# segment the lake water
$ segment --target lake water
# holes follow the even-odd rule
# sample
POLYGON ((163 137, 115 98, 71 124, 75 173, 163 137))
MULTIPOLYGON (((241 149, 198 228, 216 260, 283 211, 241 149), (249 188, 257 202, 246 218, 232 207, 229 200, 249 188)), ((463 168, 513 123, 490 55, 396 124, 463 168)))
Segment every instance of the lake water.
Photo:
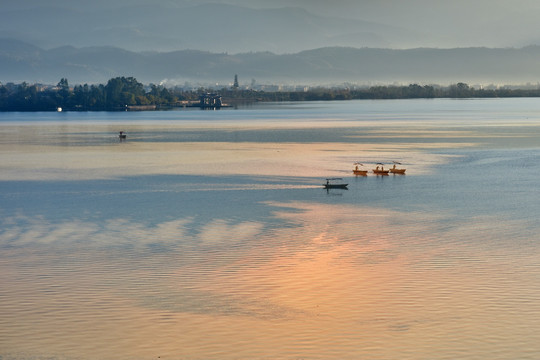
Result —
POLYGON ((540 355, 540 99, 491 99, 487 100, 397 100, 270 104, 216 111, 185 110, 162 112, 72 113, 0 113, 0 359, 197 359, 539 359, 540 355), (369 171, 380 161, 388 167, 397 160, 407 169, 407 175, 353 177, 353 163, 362 162, 369 171), (347 190, 321 188, 327 177, 342 177, 349 185, 347 190), (118 142, 118 130, 127 132, 127 141, 118 142))

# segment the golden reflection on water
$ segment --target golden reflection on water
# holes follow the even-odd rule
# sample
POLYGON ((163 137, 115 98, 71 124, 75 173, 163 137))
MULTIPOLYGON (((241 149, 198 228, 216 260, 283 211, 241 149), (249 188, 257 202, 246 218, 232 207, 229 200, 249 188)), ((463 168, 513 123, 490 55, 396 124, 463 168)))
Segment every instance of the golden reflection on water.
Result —
MULTIPOLYGON (((397 144, 387 145, 349 145, 329 143, 325 144, 292 144, 270 143, 266 144, 248 143, 241 144, 221 143, 142 143, 125 146, 120 149, 85 147, 67 148, 43 147, 27 147, 24 151, 12 153, 1 161, 4 170, 0 176, 1 180, 65 180, 111 178, 134 175, 171 174, 195 175, 225 175, 290 176, 323 177, 349 174, 355 161, 361 156, 364 162, 376 163, 380 159, 397 159, 410 164, 410 173, 423 174, 428 171, 428 166, 444 162, 446 157, 412 150, 416 145, 397 144), (408 151, 405 157, 403 151, 408 151)), ((448 144, 430 144, 424 147, 437 148, 448 144)))
MULTIPOLYGON (((3 286, 0 307, 0 343, 4 354, 25 358, 43 354, 60 358, 109 359, 156 358, 227 359, 278 359, 383 358, 387 359, 418 358, 442 359, 459 358, 509 358, 512 353, 525 354, 516 340, 522 336, 529 347, 538 336, 539 297, 537 254, 518 251, 507 247, 486 249, 480 242, 482 236, 504 239, 524 224, 517 222, 495 222, 489 216, 441 233, 437 216, 423 213, 402 213, 376 208, 308 203, 269 203, 277 209, 275 215, 293 226, 264 230, 261 224, 248 222, 233 225, 224 220, 211 222, 189 242, 207 243, 209 251, 181 249, 154 255, 103 249, 99 236, 114 239, 120 228, 127 229, 124 238, 138 240, 136 224, 118 222, 103 233, 96 230, 75 254, 64 254, 60 245, 72 239, 72 233, 62 230, 67 224, 54 227, 57 243, 50 252, 43 247, 39 224, 23 230, 19 237, 37 245, 31 250, 13 249, 3 256, 0 279, 3 286), (514 271, 512 264, 500 260, 505 257, 519 259, 521 267, 530 267, 530 273, 514 271), (472 238, 473 244, 463 242, 474 226, 484 228, 472 238), (472 348, 476 356, 468 356, 472 348)), ((180 219, 172 225, 163 224, 155 227, 172 236, 189 236, 184 229, 190 220, 180 219)))
MULTIPOLYGON (((416 150, 417 144, 402 144, 380 145, 373 144, 349 145, 330 143, 304 144, 292 144, 270 143, 266 144, 248 143, 239 144, 223 143, 143 143, 124 146, 120 149, 108 147, 78 147, 74 148, 40 147, 27 147, 21 151, 10 151, 9 155, 0 159, 0 165, 3 170, 0 174, 0 180, 75 180, 117 178, 124 176, 153 175, 171 174, 178 175, 233 175, 326 177, 350 175, 353 164, 360 158, 366 164, 378 162, 382 159, 398 159, 402 162, 408 164, 408 173, 417 175, 428 173, 431 166, 441 164, 447 161, 448 156, 424 153, 416 150)), ((426 144, 423 149, 447 147, 451 144, 426 144)))
MULTIPOLYGON (((362 129, 370 123, 346 124, 355 130, 345 137, 360 139, 357 143, 319 142, 308 143, 252 142, 191 142, 179 139, 165 142, 154 141, 160 133, 183 130, 200 131, 208 130, 208 126, 191 124, 171 125, 131 125, 127 141, 120 143, 115 135, 118 125, 77 124, 57 125, 3 125, 0 129, 0 153, 6 154, 0 158, 0 180, 75 180, 113 178, 125 176, 165 174, 200 175, 232 175, 332 177, 349 175, 354 162, 372 163, 398 161, 408 165, 408 174, 427 174, 432 165, 444 163, 448 157, 425 150, 471 147, 475 144, 466 140, 471 132, 450 130, 447 136, 439 131, 420 128, 405 130, 401 127, 394 128, 388 123, 384 137, 393 141, 362 141, 361 136, 382 137, 379 130, 362 129), (444 141, 449 136, 461 137, 462 141, 452 142, 444 141), (438 141, 425 142, 424 138, 429 135, 438 141), (410 139, 400 141, 406 130, 410 139), (356 131, 365 135, 355 135, 356 131)), ((212 124, 212 130, 239 131, 290 128, 294 130, 338 126, 340 122, 300 123, 294 122, 287 124, 262 123, 258 125, 248 125, 212 124)))

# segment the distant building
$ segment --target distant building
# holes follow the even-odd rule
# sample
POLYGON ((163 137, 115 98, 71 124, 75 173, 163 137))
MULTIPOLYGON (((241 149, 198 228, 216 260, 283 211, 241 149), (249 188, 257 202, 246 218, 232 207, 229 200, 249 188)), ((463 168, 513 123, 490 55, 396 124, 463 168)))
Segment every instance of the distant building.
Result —
POLYGON ((222 97, 219 95, 212 93, 204 93, 206 94, 201 94, 199 98, 200 102, 199 106, 203 108, 218 108, 222 106, 222 97))
POLYGON ((235 74, 233 86, 234 89, 238 89, 239 87, 238 76, 239 75, 235 74))

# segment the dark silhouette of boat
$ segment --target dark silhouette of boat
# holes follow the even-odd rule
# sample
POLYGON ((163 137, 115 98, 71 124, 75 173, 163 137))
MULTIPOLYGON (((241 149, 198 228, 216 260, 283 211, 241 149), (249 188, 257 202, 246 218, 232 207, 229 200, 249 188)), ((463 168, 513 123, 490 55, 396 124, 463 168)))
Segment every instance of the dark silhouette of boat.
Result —
POLYGON ((325 185, 324 183, 323 186, 326 189, 347 189, 348 184, 344 183, 336 183, 331 181, 344 180, 341 178, 328 178, 327 177, 325 185))

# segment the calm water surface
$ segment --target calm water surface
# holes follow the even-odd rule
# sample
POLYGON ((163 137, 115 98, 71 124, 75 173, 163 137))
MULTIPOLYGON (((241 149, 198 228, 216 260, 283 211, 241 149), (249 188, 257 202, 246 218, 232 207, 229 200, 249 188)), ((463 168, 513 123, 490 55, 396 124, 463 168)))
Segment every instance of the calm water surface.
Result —
POLYGON ((105 113, 0 113, 0 359, 489 359, 540 359, 540 216, 540 101, 536 99, 492 99, 488 100, 438 100, 364 101, 272 104, 217 111, 190 111, 105 113), (353 162, 362 162, 365 168, 400 161, 408 175, 352 177, 353 162), (326 177, 343 177, 349 190, 324 190, 321 185, 326 177), (116 134, 121 130, 129 135, 121 144, 116 134))

